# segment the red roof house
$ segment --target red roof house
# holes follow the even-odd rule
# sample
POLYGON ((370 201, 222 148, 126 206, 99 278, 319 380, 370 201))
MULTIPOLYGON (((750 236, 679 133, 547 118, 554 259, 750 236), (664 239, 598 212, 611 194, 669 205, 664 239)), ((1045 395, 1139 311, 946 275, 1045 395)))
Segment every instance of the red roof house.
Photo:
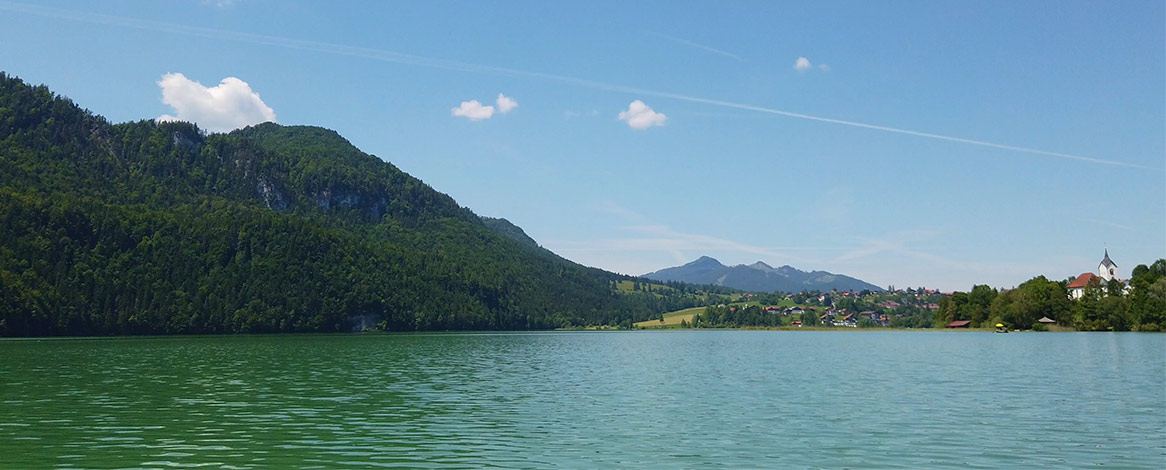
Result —
POLYGON ((1092 279, 1098 277, 1092 273, 1082 273, 1071 283, 1067 287, 1067 289, 1082 288, 1086 287, 1092 279))
POLYGON ((1071 299, 1079 299, 1083 297, 1085 288, 1091 283, 1095 282, 1099 284, 1104 280, 1093 273, 1082 273, 1072 282, 1065 287, 1071 299))
POLYGON ((961 321, 953 321, 946 326, 949 328, 969 328, 971 322, 967 320, 963 320, 961 321))

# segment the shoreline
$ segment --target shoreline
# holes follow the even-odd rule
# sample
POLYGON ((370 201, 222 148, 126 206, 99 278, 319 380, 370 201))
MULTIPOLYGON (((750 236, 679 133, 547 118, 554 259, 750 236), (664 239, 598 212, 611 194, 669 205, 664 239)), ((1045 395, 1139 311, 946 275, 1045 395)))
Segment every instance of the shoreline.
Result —
MULTIPOLYGON (((703 330, 708 331, 896 331, 925 332, 939 332, 943 331, 992 333, 996 332, 994 328, 905 328, 883 327, 864 328, 846 327, 824 327, 820 326, 808 327, 741 327, 719 328, 684 328, 668 325, 669 326, 642 327, 627 329, 608 327, 557 328, 553 331, 699 331, 703 330)), ((1033 332, 1038 333, 1057 333, 1088 332, 1092 331, 1081 331, 1070 328, 1058 328, 1045 331, 1027 330, 1011 330, 1007 333, 1033 332)), ((1112 331, 1094 331, 1103 333, 1112 331)))
MULTIPOLYGON (((915 332, 932 333, 939 332, 996 333, 993 328, 902 328, 880 327, 875 328, 823 327, 746 327, 724 328, 695 328, 659 327, 624 329, 613 327, 585 327, 525 330, 445 330, 423 331, 375 331, 353 332, 257 333, 222 334, 130 335, 90 336, 0 337, 0 342, 13 343, 21 342, 66 341, 139 340, 153 340, 177 338, 233 338, 237 339, 281 337, 355 336, 396 336, 457 334, 532 334, 556 332, 629 332, 652 331, 778 331, 833 332, 915 332)), ((1007 333, 1166 333, 1159 331, 1097 331, 1077 330, 1069 328, 1058 328, 1046 331, 1026 330, 1012 330, 1007 333)))

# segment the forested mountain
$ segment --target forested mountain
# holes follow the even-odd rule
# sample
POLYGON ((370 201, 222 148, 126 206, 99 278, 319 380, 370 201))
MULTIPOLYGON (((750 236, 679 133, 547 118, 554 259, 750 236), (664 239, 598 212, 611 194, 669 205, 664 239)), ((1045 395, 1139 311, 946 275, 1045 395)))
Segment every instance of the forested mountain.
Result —
POLYGON ((481 219, 484 225, 491 230, 499 234, 518 242, 523 245, 533 248, 539 248, 538 243, 528 235, 523 230, 506 219, 502 218, 483 217, 481 219))
POLYGON ((682 266, 667 268, 643 275, 646 278, 663 281, 676 281, 697 284, 708 284, 728 287, 753 292, 781 292, 794 293, 804 291, 828 291, 833 289, 858 292, 863 290, 882 291, 879 287, 852 277, 821 271, 805 272, 789 266, 774 268, 760 261, 750 265, 725 266, 714 258, 704 256, 682 266))
POLYGON ((363 153, 333 131, 317 128, 266 123, 224 134, 206 134, 190 123, 143 121, 113 124, 40 86, 33 87, 0 71, 0 336, 328 331, 346 331, 375 324, 393 330, 547 328, 574 325, 624 323, 695 304, 692 296, 616 292, 611 281, 631 278, 571 263, 545 250, 506 220, 482 219, 453 200, 379 158, 363 153))

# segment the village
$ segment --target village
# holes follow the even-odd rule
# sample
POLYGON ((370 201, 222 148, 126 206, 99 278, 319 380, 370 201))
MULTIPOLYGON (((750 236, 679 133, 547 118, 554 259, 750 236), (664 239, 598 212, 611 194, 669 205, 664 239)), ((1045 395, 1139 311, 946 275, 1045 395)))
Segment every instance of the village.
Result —
MULTIPOLYGON (((893 289, 883 292, 864 291, 860 292, 840 291, 799 293, 782 295, 779 302, 773 303, 773 296, 761 294, 744 294, 741 299, 747 301, 756 299, 761 310, 768 314, 786 318, 790 327, 818 326, 831 327, 915 327, 917 322, 911 321, 912 317, 931 318, 939 307, 939 302, 943 294, 934 289, 919 288, 893 289), (812 315, 818 321, 809 321, 806 317, 812 315)), ((738 307, 729 306, 731 312, 738 307)))
POLYGON ((1040 275, 1011 289, 998 289, 979 284, 968 292, 942 292, 924 287, 901 289, 890 286, 884 291, 844 291, 784 293, 742 293, 714 306, 694 308, 662 315, 658 320, 635 323, 636 328, 685 327, 709 328, 757 327, 770 328, 840 327, 859 328, 883 327, 912 329, 919 328, 985 329, 1004 332, 1014 329, 1049 331, 1095 330, 1100 329, 1157 331, 1164 322, 1160 299, 1153 298, 1151 284, 1162 284, 1166 262, 1160 260, 1149 267, 1142 265, 1135 267, 1133 279, 1119 279, 1117 265, 1106 250, 1095 270, 1055 282, 1040 275), (1021 293, 1044 300, 1034 305, 1011 305, 1021 293))

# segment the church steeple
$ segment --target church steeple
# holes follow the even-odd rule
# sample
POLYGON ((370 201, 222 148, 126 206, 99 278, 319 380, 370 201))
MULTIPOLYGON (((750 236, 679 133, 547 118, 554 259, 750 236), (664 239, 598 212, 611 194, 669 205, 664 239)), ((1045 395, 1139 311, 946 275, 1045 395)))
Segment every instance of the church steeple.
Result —
POLYGON ((1109 258, 1108 251, 1106 248, 1103 258, 1098 267, 1098 275, 1108 282, 1116 279, 1116 271, 1117 265, 1109 258))
POLYGON ((1101 266, 1103 266, 1107 268, 1112 267, 1118 267, 1110 258, 1108 254, 1108 250, 1105 249, 1104 257, 1101 262, 1101 266))

